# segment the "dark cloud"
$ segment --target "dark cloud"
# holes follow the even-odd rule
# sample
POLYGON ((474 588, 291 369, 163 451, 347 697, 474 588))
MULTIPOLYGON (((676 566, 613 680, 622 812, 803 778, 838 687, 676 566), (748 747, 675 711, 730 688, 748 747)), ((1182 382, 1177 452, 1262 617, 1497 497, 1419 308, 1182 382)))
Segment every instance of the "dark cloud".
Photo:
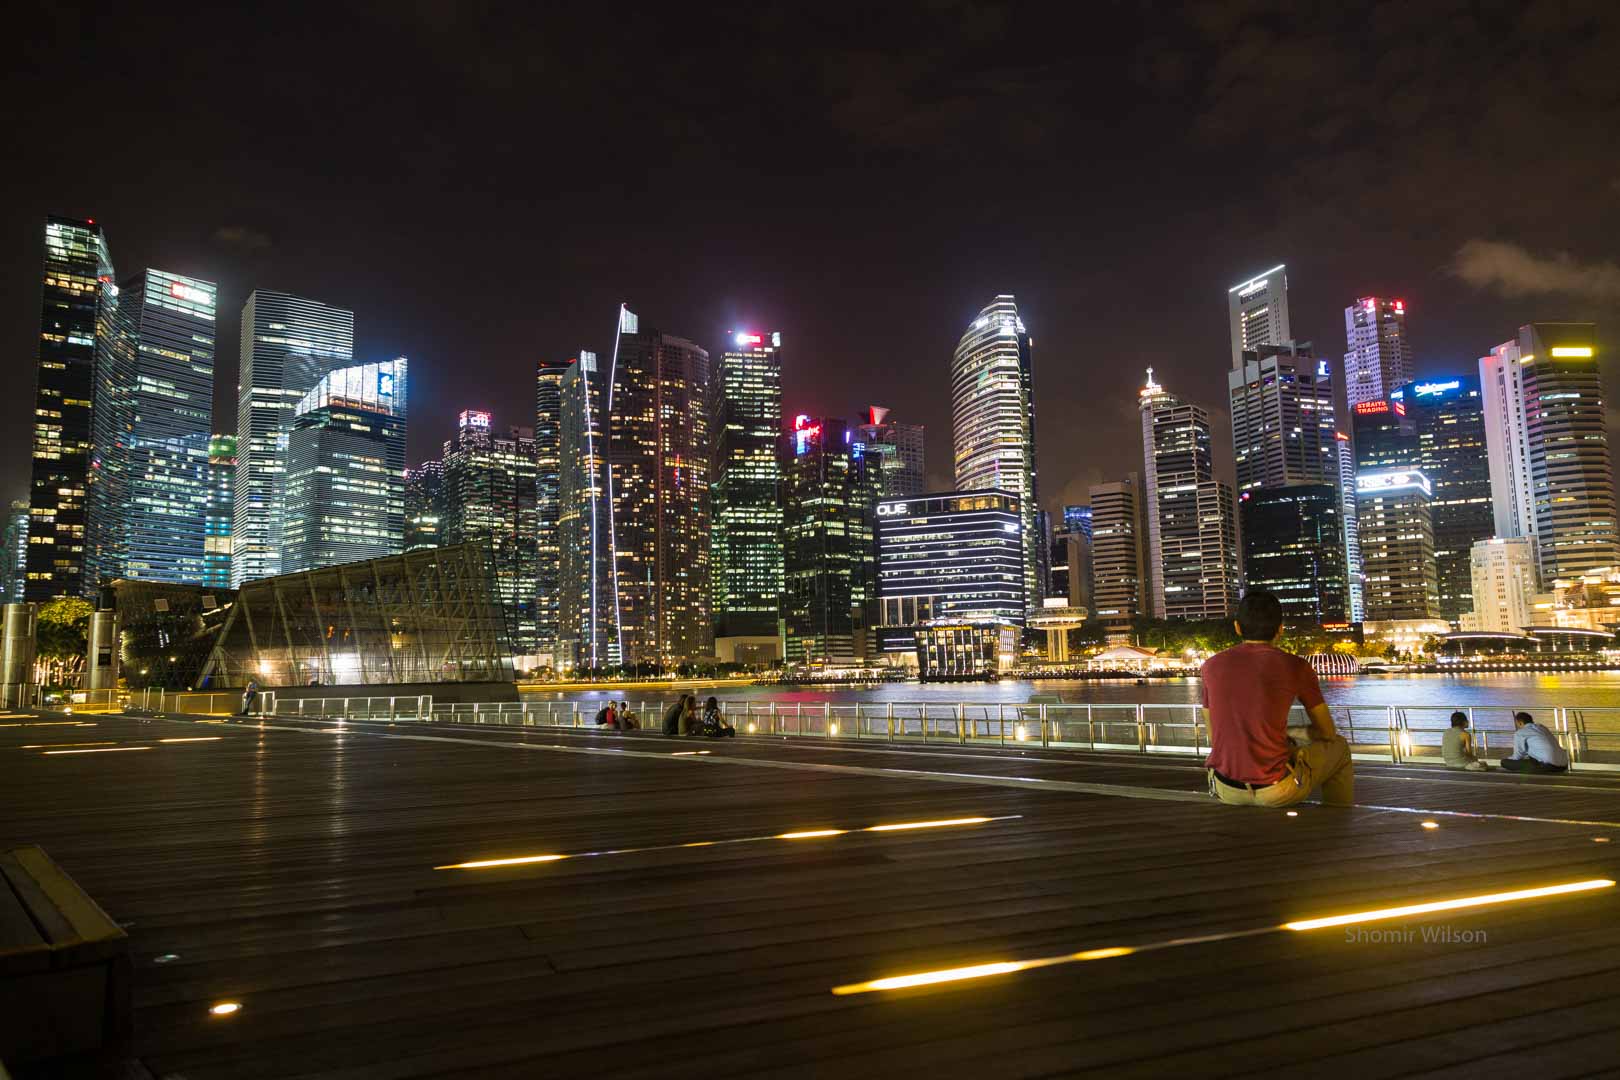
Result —
POLYGON ((1475 239, 1465 242, 1457 253, 1451 270, 1471 286, 1511 299, 1549 294, 1596 302, 1620 301, 1620 266, 1611 261, 1582 262, 1565 252, 1542 257, 1516 244, 1475 239))
POLYGON ((221 246, 246 253, 251 253, 265 250, 273 247, 273 240, 267 233, 244 225, 228 225, 217 228, 212 235, 213 240, 221 246))

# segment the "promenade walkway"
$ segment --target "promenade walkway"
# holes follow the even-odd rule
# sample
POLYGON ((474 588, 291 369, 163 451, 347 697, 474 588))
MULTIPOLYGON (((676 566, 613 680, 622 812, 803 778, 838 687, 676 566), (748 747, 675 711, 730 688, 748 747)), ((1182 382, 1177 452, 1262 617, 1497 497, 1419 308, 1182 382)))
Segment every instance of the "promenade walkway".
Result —
POLYGON ((1285 930, 1320 917, 1620 878, 1620 778, 1598 773, 1551 779, 1358 764, 1360 806, 1344 812, 1303 805, 1294 816, 1213 806, 1193 763, 1100 755, 814 743, 777 739, 703 740, 411 723, 254 722, 16 714, 0 717, 0 840, 40 843, 131 935, 136 961, 136 1060, 152 1077, 865 1076, 1229 1075, 1287 1068, 1306 1075, 1576 1076, 1614 1070, 1620 998, 1620 888, 1602 887, 1379 921, 1285 930))

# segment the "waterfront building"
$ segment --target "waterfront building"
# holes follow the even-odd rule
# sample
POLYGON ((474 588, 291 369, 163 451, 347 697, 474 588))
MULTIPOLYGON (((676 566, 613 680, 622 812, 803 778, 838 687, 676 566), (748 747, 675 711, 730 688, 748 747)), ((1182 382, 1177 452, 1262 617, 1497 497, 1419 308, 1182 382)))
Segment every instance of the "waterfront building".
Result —
POLYGON ((517 425, 497 434, 488 411, 468 409, 459 414, 456 435, 443 445, 442 544, 483 543, 492 551, 497 594, 507 617, 512 642, 519 656, 534 657, 539 644, 536 612, 538 581, 537 451, 532 429, 517 425))
POLYGON ((1093 518, 1091 506, 1070 506, 1063 507, 1061 530, 1055 535, 1051 554, 1053 586, 1048 595, 1066 599, 1070 607, 1090 609, 1093 605, 1093 555, 1092 546, 1093 518))
POLYGON ((1018 660, 1018 632, 1010 625, 990 623, 962 623, 958 624, 937 624, 917 628, 915 635, 915 658, 920 681, 957 681, 987 679, 1013 668, 1018 660))
POLYGON ((25 597, 28 545, 29 505, 28 500, 14 500, 6 517, 3 536, 0 540, 0 597, 6 603, 24 602, 25 597))
POLYGON ((781 658, 779 629, 784 583, 782 472, 779 457, 782 428, 780 332, 732 331, 715 373, 712 418, 715 445, 710 564, 715 650, 721 661, 739 662, 739 650, 750 662, 768 662, 781 658))
POLYGON ((1464 613, 1475 609, 1472 596, 1472 549, 1477 542, 1493 537, 1494 521, 1492 493, 1480 385, 1472 373, 1409 382, 1395 392, 1395 400, 1403 402, 1417 437, 1417 466, 1434 489, 1431 507, 1441 616, 1456 624, 1464 613))
POLYGON ((1039 508, 1031 340, 1012 295, 1000 295, 980 312, 962 335, 953 354, 951 381, 955 485, 961 491, 988 489, 1006 491, 1017 497, 1022 515, 1021 538, 1025 545, 1023 598, 1030 607, 1040 606, 1043 583, 1039 576, 1040 546, 1035 517, 1039 508))
POLYGON ((1438 619, 1439 603, 1431 513, 1432 487, 1420 470, 1401 468, 1359 470, 1357 484, 1360 542, 1365 577, 1366 620, 1372 622, 1438 619))
POLYGON ((1230 616, 1238 600, 1238 561, 1235 511, 1231 487, 1215 478, 1211 427, 1207 411, 1176 397, 1154 382, 1151 367, 1139 396, 1144 454, 1144 517, 1147 528, 1151 587, 1149 612, 1158 619, 1216 619, 1230 616))
POLYGON ((1403 300, 1369 296, 1360 298, 1345 309, 1346 349, 1344 364, 1347 403, 1351 409, 1362 402, 1387 400, 1397 388, 1413 379, 1414 362, 1406 327, 1406 308, 1403 300))
POLYGON ((1504 538, 1534 537, 1536 528, 1532 484, 1524 382, 1525 369, 1517 340, 1511 340, 1498 345, 1478 361, 1484 429, 1493 508, 1494 535, 1504 538))
POLYGON ((1607 438, 1606 417, 1595 327, 1592 323, 1533 323, 1520 328, 1520 348, 1537 549, 1542 579, 1566 578, 1620 565, 1620 544, 1617 540, 1614 474, 1607 438))
POLYGON ((237 425, 237 470, 232 521, 232 588, 240 587, 242 582, 281 573, 284 547, 286 456, 295 410, 324 374, 353 364, 354 317, 351 311, 288 293, 258 290, 249 295, 242 312, 237 425))
POLYGON ((432 459, 406 470, 404 483, 405 517, 404 551, 421 550, 439 546, 443 538, 443 490, 444 468, 442 459, 432 459))
POLYGON ((868 410, 868 421, 857 428, 855 438, 864 443, 866 456, 875 464, 880 487, 880 495, 885 498, 908 497, 922 494, 926 486, 925 425, 902 423, 889 419, 890 409, 871 405, 868 410))
POLYGON ((935 493, 913 498, 879 500, 876 506, 881 637, 885 654, 904 656, 916 650, 916 629, 930 624, 1020 626, 1025 625, 1023 512, 1016 494, 984 488, 976 491, 935 493))
POLYGON ((97 343, 105 331, 100 301, 115 293, 114 271, 105 235, 95 222, 51 215, 45 222, 41 312, 32 431, 32 468, 24 592, 29 602, 93 592, 96 582, 85 580, 86 495, 93 437, 92 416, 97 343))
POLYGON ((409 361, 402 357, 387 361, 341 368, 324 374, 296 405, 287 439, 282 564, 288 574, 397 554, 403 550, 405 525, 404 488, 409 361))
POLYGON ((1289 342, 1244 351, 1242 362, 1227 374, 1232 423, 1235 473, 1238 491, 1300 483, 1337 482, 1338 472, 1333 380, 1329 362, 1313 357, 1310 344, 1289 342))
POLYGON ((1534 608, 1537 591, 1537 564, 1534 539, 1529 537, 1480 539, 1471 546, 1470 559, 1472 610, 1462 616, 1460 628, 1465 631, 1505 633, 1519 633, 1536 622, 1534 608))
POLYGON ((1121 481, 1092 485, 1088 493, 1092 512, 1093 614, 1103 624, 1112 642, 1129 638, 1134 621, 1144 612, 1144 599, 1150 592, 1144 548, 1147 532, 1143 522, 1139 478, 1132 474, 1121 481))
POLYGON ((1267 271, 1231 287, 1228 292, 1228 298, 1232 368, 1242 368, 1244 352, 1257 350, 1266 345, 1282 345, 1293 340, 1289 317, 1286 268, 1283 263, 1267 271))
POLYGON ((208 477, 209 499, 205 519, 204 571, 203 584, 220 589, 230 588, 231 542, 231 524, 234 505, 234 484, 236 469, 236 435, 216 433, 211 436, 208 446, 208 477))
POLYGON ((1336 431, 1335 436, 1338 483, 1341 505, 1341 527, 1344 538, 1348 618, 1353 623, 1363 622, 1365 616, 1364 593, 1364 571, 1359 538, 1359 518, 1356 495, 1356 462, 1348 435, 1341 431, 1336 431))
POLYGON ((183 583, 199 583, 204 577, 207 511, 210 502, 209 445, 212 408, 216 292, 213 283, 150 268, 115 289, 107 287, 102 298, 102 329, 96 343, 92 465, 89 476, 84 572, 86 587, 116 578, 183 583))
POLYGON ((560 580, 561 576, 560 523, 560 491, 562 464, 562 383, 571 361, 542 360, 537 364, 534 438, 536 487, 536 599, 535 603, 536 649, 541 667, 556 667, 560 625, 560 580))
POLYGON ((606 376, 596 353, 583 349, 564 372, 559 390, 561 460, 558 495, 559 590, 559 636, 556 660, 558 669, 596 669, 619 664, 621 655, 618 642, 612 551, 612 502, 609 496, 606 376))
POLYGON ((781 606, 783 657, 790 663, 812 666, 846 666, 876 655, 872 632, 877 624, 877 551, 873 534, 878 480, 862 447, 854 442, 852 429, 841 419, 796 416, 783 459, 782 493, 785 570, 781 606))
POLYGON ((709 563, 711 438, 710 425, 710 360, 708 352, 686 339, 641 326, 637 315, 621 305, 619 327, 609 373, 606 406, 609 428, 611 533, 617 601, 616 620, 623 664, 652 665, 662 670, 713 655, 712 602, 709 563))
POLYGON ((1348 584, 1342 521, 1343 501, 1336 481, 1256 488, 1239 495, 1242 522, 1245 581, 1247 589, 1263 589, 1274 593, 1281 602, 1286 623, 1304 625, 1344 626, 1350 621, 1348 584))

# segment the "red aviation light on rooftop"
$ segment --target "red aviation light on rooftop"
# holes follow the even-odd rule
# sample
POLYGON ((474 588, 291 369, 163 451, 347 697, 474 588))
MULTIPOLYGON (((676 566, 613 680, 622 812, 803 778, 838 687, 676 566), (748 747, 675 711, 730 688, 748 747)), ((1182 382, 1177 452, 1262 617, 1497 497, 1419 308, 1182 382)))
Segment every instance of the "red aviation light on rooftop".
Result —
POLYGON ((1389 404, 1382 400, 1358 402, 1353 409, 1358 414, 1364 415, 1385 413, 1389 411, 1389 404))

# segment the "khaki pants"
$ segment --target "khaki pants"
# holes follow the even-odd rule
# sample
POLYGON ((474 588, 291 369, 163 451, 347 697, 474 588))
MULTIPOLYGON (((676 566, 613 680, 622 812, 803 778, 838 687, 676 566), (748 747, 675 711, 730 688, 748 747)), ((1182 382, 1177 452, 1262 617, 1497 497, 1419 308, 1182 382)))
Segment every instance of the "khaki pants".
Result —
POLYGON ((1343 737, 1336 736, 1329 740, 1313 740, 1295 749, 1288 776, 1270 785, 1253 790, 1232 787, 1217 780, 1211 771, 1209 779, 1211 793, 1223 803, 1229 805, 1256 805, 1268 807, 1286 807, 1303 801, 1315 790, 1320 788, 1323 805, 1348 806, 1353 803, 1354 771, 1348 744, 1343 737))

